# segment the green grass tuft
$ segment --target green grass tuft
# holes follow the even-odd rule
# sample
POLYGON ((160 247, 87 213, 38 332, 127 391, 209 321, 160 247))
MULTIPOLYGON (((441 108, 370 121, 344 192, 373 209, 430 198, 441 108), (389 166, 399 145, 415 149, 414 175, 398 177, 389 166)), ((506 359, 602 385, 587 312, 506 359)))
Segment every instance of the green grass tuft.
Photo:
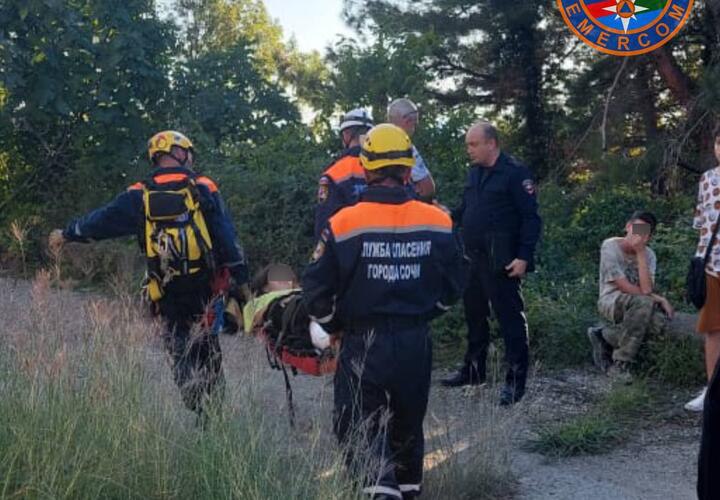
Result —
POLYGON ((653 408, 655 399, 645 382, 637 381, 631 385, 616 385, 589 412, 558 425, 546 425, 540 428, 536 437, 527 443, 528 450, 552 457, 562 457, 608 453, 625 438, 637 421, 653 408))

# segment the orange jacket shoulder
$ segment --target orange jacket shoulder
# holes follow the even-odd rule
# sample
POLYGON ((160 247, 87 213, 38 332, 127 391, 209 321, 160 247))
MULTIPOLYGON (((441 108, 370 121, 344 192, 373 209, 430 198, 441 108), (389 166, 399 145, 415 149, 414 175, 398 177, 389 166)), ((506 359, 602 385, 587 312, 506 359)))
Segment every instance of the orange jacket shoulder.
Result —
POLYGON ((342 209, 330 219, 330 225, 336 240, 347 239, 357 234, 370 232, 387 233, 405 233, 417 231, 427 231, 448 233, 452 232, 452 220, 446 213, 439 209, 425 203, 413 200, 402 204, 392 204, 368 202, 361 202, 353 206, 342 209))
POLYGON ((324 174, 326 176, 333 180, 336 184, 353 177, 364 178, 364 170, 358 157, 352 156, 345 156, 337 161, 326 170, 324 174))
POLYGON ((196 179, 198 183, 207 186, 211 193, 213 193, 218 192, 218 188, 215 182, 209 178, 205 176, 200 176, 196 179))

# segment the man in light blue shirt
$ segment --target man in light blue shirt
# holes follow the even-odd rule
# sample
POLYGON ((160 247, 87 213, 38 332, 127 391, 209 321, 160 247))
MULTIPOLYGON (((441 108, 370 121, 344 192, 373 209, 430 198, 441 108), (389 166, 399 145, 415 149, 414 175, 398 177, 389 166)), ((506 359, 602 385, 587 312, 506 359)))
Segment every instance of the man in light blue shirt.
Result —
MULTIPOLYGON (((417 107, 411 100, 404 98, 400 98, 391 102, 388 108, 387 113, 389 122, 401 128, 412 138, 419 122, 419 113, 417 107)), ((422 201, 432 201, 435 195, 435 185, 434 180, 424 160, 417 149, 413 145, 413 152, 415 159, 415 165, 412 169, 411 176, 412 187, 422 201)))

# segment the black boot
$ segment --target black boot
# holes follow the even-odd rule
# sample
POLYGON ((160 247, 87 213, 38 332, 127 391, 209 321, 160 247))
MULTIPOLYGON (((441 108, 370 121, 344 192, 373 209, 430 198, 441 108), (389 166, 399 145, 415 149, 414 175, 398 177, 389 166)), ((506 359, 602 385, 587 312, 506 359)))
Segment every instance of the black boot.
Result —
POLYGON ((510 367, 506 375, 506 381, 502 391, 501 389, 499 404, 502 406, 509 406, 516 403, 521 400, 525 393, 527 374, 526 367, 516 365, 510 367))
POLYGON ((509 406, 516 403, 521 400, 524 395, 525 391, 524 387, 514 386, 515 385, 506 384, 501 391, 500 396, 499 404, 502 406, 509 406))
POLYGON ((474 362, 469 364, 465 364, 456 372, 447 378, 441 380, 441 385, 448 387, 457 387, 469 385, 481 385, 486 382, 486 378, 484 370, 479 369, 478 364, 474 362))

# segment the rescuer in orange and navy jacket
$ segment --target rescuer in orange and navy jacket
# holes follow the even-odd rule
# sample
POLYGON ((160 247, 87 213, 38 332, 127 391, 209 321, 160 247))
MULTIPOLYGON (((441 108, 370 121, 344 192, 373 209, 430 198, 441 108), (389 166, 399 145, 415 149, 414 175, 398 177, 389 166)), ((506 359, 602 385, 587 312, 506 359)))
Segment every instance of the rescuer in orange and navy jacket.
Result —
POLYGON ((372 119, 366 110, 356 109, 348 112, 342 117, 339 131, 344 149, 337 159, 327 167, 320 178, 318 187, 315 214, 314 234, 317 241, 322 229, 332 215, 342 208, 355 204, 366 187, 366 183, 363 169, 359 159, 361 138, 373 125, 372 119))
MULTIPOLYGON (((208 225, 212 242, 215 261, 218 266, 228 268, 237 285, 241 285, 248 282, 248 270, 242 250, 238 244, 236 231, 216 184, 208 177, 195 174, 192 170, 193 160, 193 152, 192 143, 183 135, 173 131, 168 131, 157 134, 151 139, 150 158, 156 168, 151 174, 155 182, 162 183, 174 182, 189 175, 195 175, 197 186, 201 200, 201 209, 208 225), (171 145, 166 153, 153 146, 164 133, 170 138, 164 144, 171 145), (174 158, 173 154, 182 155, 182 161, 174 158), (168 165, 163 167, 157 163, 166 161, 168 165), (174 154, 169 149, 178 149, 174 154)), ((86 242, 139 234, 144 242, 143 225, 145 221, 143 199, 143 182, 137 182, 119 195, 111 202, 70 223, 61 234, 66 241, 86 242)))
POLYGON ((394 125, 383 124, 372 128, 364 139, 360 158, 366 174, 368 187, 354 206, 344 208, 330 218, 323 231, 303 280, 304 300, 311 318, 332 333, 343 332, 334 385, 334 428, 340 442, 347 447, 349 468, 368 462, 351 451, 359 449, 354 439, 367 439, 359 445, 370 453, 378 468, 364 477, 364 492, 374 497, 406 499, 421 494, 424 448, 423 424, 429 394, 432 353, 428 322, 445 311, 461 296, 464 271, 462 251, 453 231, 451 218, 438 208, 413 199, 405 187, 414 163, 412 145, 406 133, 394 125), (390 422, 384 427, 380 420, 389 412, 390 422), (369 422, 368 432, 360 431, 369 422))
MULTIPOLYGON (((187 407, 198 414, 200 424, 206 419, 205 403, 209 396, 217 394, 221 396, 224 383, 221 352, 218 337, 206 331, 196 338, 191 335, 191 328, 205 317, 206 309, 214 294, 211 284, 218 269, 226 268, 239 289, 248 282, 248 268, 237 240, 235 229, 215 183, 207 177, 198 175, 192 170, 194 152, 192 144, 188 138, 176 131, 164 131, 153 136, 148 143, 148 153, 154 169, 148 182, 158 185, 179 183, 190 178, 194 179, 200 203, 200 208, 212 242, 213 259, 216 269, 201 269, 195 274, 174 277, 164 284, 164 294, 156 303, 159 314, 165 320, 166 330, 164 337, 165 345, 172 359, 173 376, 187 407)), ((87 242, 137 234, 144 250, 145 238, 145 222, 144 183, 136 183, 109 203, 68 224, 65 230, 54 230, 50 236, 50 247, 58 252, 65 241, 87 242)))

